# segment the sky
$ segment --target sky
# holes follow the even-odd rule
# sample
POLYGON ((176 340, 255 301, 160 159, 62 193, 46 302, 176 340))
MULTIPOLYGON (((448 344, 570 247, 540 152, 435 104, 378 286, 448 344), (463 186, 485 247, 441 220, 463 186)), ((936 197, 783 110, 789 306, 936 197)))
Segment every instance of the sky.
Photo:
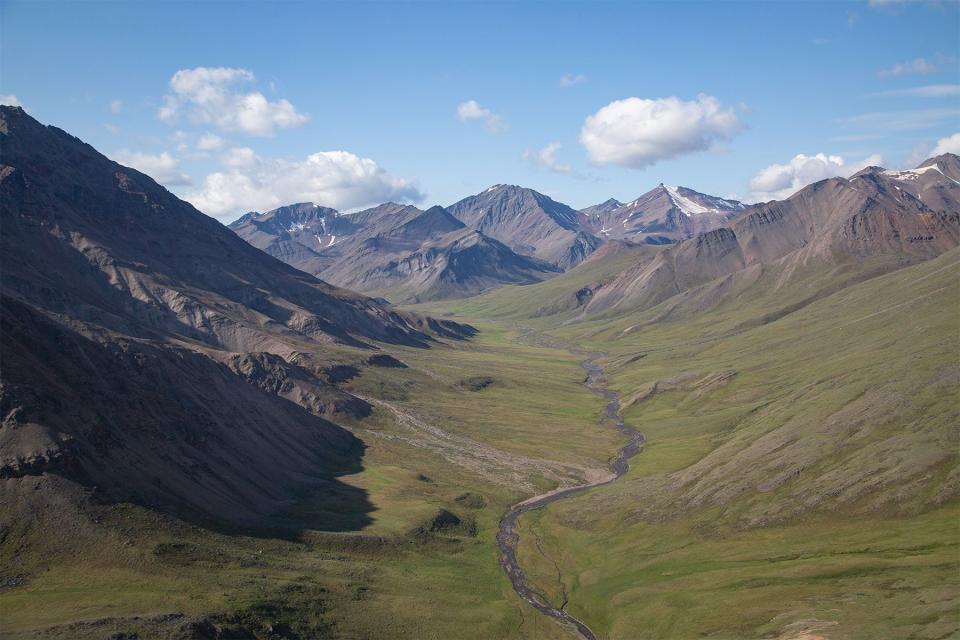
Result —
POLYGON ((40 121, 67 130, 115 160, 145 172, 206 213, 226 223, 244 213, 307 200, 349 212, 387 200, 445 206, 495 184, 522 184, 579 209, 612 198, 628 202, 662 182, 752 202, 786 197, 804 185, 832 175, 848 175, 872 163, 896 169, 913 166, 935 152, 960 152, 960 3, 893 0, 810 2, 353 2, 20 2, 1 0, 0 5, 0 104, 19 104, 40 121))

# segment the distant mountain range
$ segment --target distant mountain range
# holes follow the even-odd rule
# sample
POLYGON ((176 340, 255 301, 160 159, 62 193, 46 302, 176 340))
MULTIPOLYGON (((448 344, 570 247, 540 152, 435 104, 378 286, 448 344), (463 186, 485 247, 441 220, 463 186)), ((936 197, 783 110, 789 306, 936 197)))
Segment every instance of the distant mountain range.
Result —
POLYGON ((513 251, 501 242, 466 226, 447 210, 439 206, 423 211, 415 207, 390 203, 352 214, 344 214, 308 203, 279 208, 262 214, 249 213, 229 225, 239 236, 264 251, 302 270, 339 285, 360 291, 388 294, 392 301, 418 301, 469 296, 503 284, 527 284, 539 281, 559 271, 554 265, 513 251))
POLYGON ((340 286, 388 297, 397 303, 469 296, 505 284, 531 284, 578 265, 603 244, 612 239, 651 244, 670 244, 722 226, 745 207, 742 203, 706 195, 686 188, 659 186, 626 205, 613 200, 579 211, 533 190, 511 185, 496 185, 447 207, 433 207, 425 212, 413 206, 388 203, 349 215, 311 203, 294 204, 263 213, 250 212, 229 225, 244 240, 295 267, 340 286))
POLYGON ((614 199, 577 211, 534 190, 511 185, 496 185, 447 207, 422 210, 391 203, 347 216, 312 204, 293 205, 262 214, 250 213, 230 225, 245 240, 296 267, 334 283, 405 302, 468 296, 506 284, 530 284, 574 268, 609 241, 662 246, 665 251, 653 252, 612 281, 597 282, 578 296, 586 311, 654 304, 672 295, 757 265, 774 263, 794 253, 799 265, 838 264, 858 256, 876 261, 908 261, 935 256, 957 244, 958 182, 960 178, 957 156, 948 153, 901 172, 871 166, 848 179, 832 178, 809 186, 787 199, 753 205, 662 184, 625 204, 614 199))

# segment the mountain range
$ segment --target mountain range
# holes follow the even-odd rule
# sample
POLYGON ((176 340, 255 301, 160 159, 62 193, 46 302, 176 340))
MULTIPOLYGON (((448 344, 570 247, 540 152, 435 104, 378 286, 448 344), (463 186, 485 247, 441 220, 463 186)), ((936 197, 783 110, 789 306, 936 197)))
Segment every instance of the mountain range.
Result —
POLYGON ((574 267, 611 239, 650 244, 671 244, 723 225, 745 206, 741 203, 710 196, 686 188, 659 186, 625 205, 613 200, 579 211, 528 188, 511 185, 494 185, 481 193, 463 199, 445 208, 436 206, 424 211, 413 206, 390 203, 348 214, 311 203, 298 203, 262 213, 249 212, 229 225, 242 239, 295 267, 337 285, 389 298, 392 302, 415 302, 446 298, 466 297, 507 284, 532 284, 574 267))
POLYGON ((333 283, 359 291, 388 294, 392 301, 404 302, 468 296, 504 284, 527 284, 539 281, 557 272, 557 267, 532 257, 516 253, 500 242, 465 225, 444 208, 437 206, 424 211, 415 207, 388 203, 352 214, 344 214, 308 203, 300 203, 259 214, 250 212, 229 225, 239 236, 264 251, 300 269, 333 283))
POLYGON ((466 297, 503 285, 535 283, 576 267, 603 245, 613 241, 663 247, 612 280, 593 283, 579 294, 585 311, 658 303, 667 297, 755 265, 773 263, 802 248, 795 264, 834 263, 858 256, 896 256, 902 261, 935 255, 956 244, 956 157, 948 154, 906 171, 890 171, 877 167, 866 168, 849 179, 835 178, 811 185, 786 200, 753 205, 661 184, 626 204, 614 199, 577 211, 529 188, 498 184, 447 207, 433 207, 425 212, 413 206, 390 203, 348 215, 306 202, 263 213, 248 213, 229 226, 243 239, 299 269, 345 287, 404 302, 466 297))

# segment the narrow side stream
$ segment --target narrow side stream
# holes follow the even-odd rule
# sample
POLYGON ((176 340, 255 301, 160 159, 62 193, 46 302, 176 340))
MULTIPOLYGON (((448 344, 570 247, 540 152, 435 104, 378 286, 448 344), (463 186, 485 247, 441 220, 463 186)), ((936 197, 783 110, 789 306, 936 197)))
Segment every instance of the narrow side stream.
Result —
POLYGON ((626 425, 620 413, 619 395, 603 386, 603 368, 596 363, 607 354, 596 354, 580 363, 588 373, 584 385, 592 391, 602 396, 608 401, 601 416, 603 423, 612 422, 616 429, 629 437, 631 441, 618 451, 610 464, 611 474, 602 480, 557 490, 530 498, 515 505, 501 518, 496 540, 500 551, 500 562, 518 595, 543 614, 556 619, 573 631, 583 640, 596 640, 596 636, 588 626, 562 609, 555 606, 529 585, 517 560, 516 554, 520 539, 517 523, 522 513, 543 508, 552 503, 583 492, 591 488, 613 483, 629 469, 629 459, 638 453, 644 441, 643 435, 635 429, 626 425))

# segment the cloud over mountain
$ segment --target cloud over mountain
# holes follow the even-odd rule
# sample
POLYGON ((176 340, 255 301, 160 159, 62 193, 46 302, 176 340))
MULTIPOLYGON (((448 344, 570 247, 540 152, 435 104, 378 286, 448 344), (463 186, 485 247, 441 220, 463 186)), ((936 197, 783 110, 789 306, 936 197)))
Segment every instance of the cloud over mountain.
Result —
POLYGON ((189 185, 191 181, 190 177, 179 170, 179 160, 167 152, 163 152, 159 154, 151 154, 122 149, 113 154, 113 159, 121 164, 132 167, 148 175, 159 183, 169 187, 189 185))
POLYGON ((308 120, 307 116, 298 112, 290 102, 284 99, 271 101, 258 91, 243 92, 242 87, 255 81, 254 73, 246 69, 221 67, 215 68, 197 67, 192 69, 181 69, 174 74, 169 83, 173 94, 165 96, 164 103, 158 112, 158 118, 169 124, 174 124, 184 116, 195 124, 211 124, 225 131, 240 132, 255 136, 271 136, 275 130, 304 125, 308 120))
POLYGON ((483 107, 475 100, 468 100, 458 105, 457 110, 457 115, 458 119, 465 122, 474 120, 478 120, 482 122, 485 129, 491 133, 501 133, 504 129, 504 125, 502 117, 488 109, 483 107))
POLYGON ((743 127, 732 107, 722 105, 716 97, 703 94, 688 102, 675 97, 654 99, 628 98, 612 102, 585 119, 579 139, 587 150, 590 160, 597 165, 613 164, 633 168, 643 168, 662 160, 710 148, 716 142, 729 139, 739 132, 743 127))
POLYGON ((293 202, 311 201, 335 208, 349 210, 386 201, 417 202, 424 198, 414 181, 389 174, 373 160, 344 151, 323 151, 312 154, 301 161, 261 157, 248 147, 234 147, 225 152, 221 158, 222 170, 209 174, 199 189, 184 197, 207 215, 229 219, 251 209, 263 211, 293 202))
POLYGON ((931 155, 936 156, 948 153, 960 155, 960 132, 947 137, 939 139, 931 155))
POLYGON ((557 173, 570 175, 574 173, 573 169, 571 165, 559 162, 556 157, 556 153, 563 146, 558 142, 552 142, 542 149, 536 150, 525 149, 522 155, 522 159, 529 161, 536 165, 557 173))
POLYGON ((842 156, 819 153, 812 156, 798 154, 785 164, 772 164, 758 172, 749 182, 751 192, 750 199, 756 202, 786 198, 807 185, 821 180, 837 176, 847 177, 868 166, 882 164, 881 156, 874 154, 857 162, 847 163, 842 156))

